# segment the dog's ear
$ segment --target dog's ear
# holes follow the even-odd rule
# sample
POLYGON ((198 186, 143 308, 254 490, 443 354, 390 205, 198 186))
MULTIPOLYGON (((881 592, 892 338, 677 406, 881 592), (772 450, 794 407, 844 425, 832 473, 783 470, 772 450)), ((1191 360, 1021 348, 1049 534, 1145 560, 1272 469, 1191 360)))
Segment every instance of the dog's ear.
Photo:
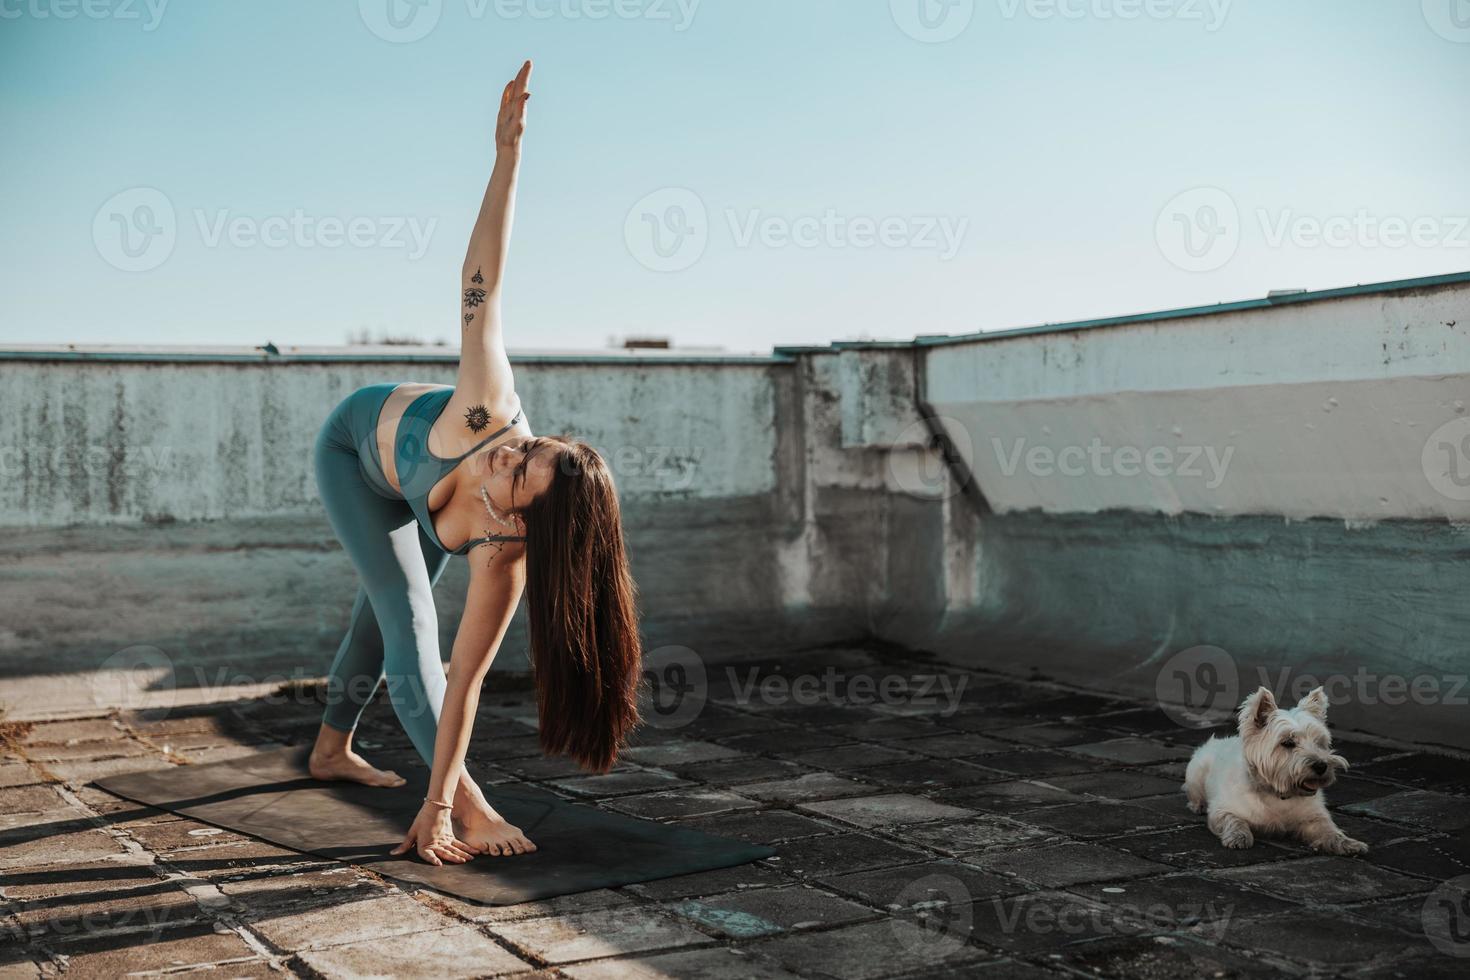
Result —
POLYGON ((1319 720, 1325 722, 1329 701, 1322 686, 1318 686, 1302 698, 1297 705, 1297 708, 1315 717, 1319 720))
POLYGON ((1242 733, 1257 730, 1265 725, 1271 714, 1277 710, 1277 704, 1272 693, 1268 688, 1262 686, 1242 703, 1238 715, 1238 726, 1242 733))

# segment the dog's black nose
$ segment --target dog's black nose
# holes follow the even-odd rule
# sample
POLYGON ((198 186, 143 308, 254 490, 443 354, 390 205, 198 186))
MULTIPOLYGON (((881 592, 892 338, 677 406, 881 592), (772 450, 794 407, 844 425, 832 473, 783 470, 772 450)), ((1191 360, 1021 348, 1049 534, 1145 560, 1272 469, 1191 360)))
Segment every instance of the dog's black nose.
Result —
POLYGON ((1328 763, 1324 761, 1319 760, 1312 763, 1312 769, 1315 774, 1322 775, 1326 773, 1328 769, 1328 763))

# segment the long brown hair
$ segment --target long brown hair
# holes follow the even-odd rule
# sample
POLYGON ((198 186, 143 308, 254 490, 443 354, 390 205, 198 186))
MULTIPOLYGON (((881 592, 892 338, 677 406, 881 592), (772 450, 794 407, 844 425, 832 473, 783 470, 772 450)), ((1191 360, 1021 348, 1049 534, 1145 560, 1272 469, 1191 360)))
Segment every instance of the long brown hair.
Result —
POLYGON ((546 754, 571 756, 583 769, 604 773, 612 767, 638 721, 638 685, 641 679, 642 646, 638 630, 637 589, 630 572, 623 538, 620 507, 611 473, 601 455, 587 443, 563 434, 555 438, 563 443, 548 487, 522 511, 526 529, 526 590, 530 630, 531 662, 537 696, 541 748, 546 754))

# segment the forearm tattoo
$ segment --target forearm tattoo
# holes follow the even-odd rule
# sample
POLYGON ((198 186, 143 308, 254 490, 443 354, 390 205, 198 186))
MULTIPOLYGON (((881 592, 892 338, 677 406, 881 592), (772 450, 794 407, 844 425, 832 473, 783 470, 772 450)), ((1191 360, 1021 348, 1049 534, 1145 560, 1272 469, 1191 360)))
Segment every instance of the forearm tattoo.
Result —
POLYGON ((488 427, 492 419, 491 415, 485 407, 477 404, 469 408, 465 414, 465 422, 472 432, 477 433, 488 427))
POLYGON ((477 271, 471 279, 471 281, 478 285, 483 283, 483 278, 480 270, 477 266, 477 271))

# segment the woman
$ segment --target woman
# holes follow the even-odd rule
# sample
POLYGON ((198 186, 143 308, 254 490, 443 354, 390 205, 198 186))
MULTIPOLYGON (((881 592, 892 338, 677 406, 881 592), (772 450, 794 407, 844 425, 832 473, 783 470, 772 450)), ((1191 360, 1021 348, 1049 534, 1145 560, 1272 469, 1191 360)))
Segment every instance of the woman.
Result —
POLYGON ((352 393, 334 410, 315 441, 314 462, 318 488, 332 525, 362 579, 349 628, 332 665, 323 722, 309 762, 312 777, 385 786, 403 785, 397 773, 375 769, 351 749, 358 716, 383 677, 392 705, 414 746, 433 771, 424 804, 395 854, 412 849, 429 864, 462 863, 478 853, 507 856, 535 851, 535 844, 494 810, 463 765, 483 681, 524 589, 529 601, 530 641, 543 752, 569 755, 587 770, 606 772, 637 719, 636 694, 641 649, 637 630, 636 589, 629 575, 614 484, 602 457, 588 445, 567 437, 532 437, 516 394, 501 331, 500 298, 531 67, 529 60, 503 91, 496 131, 496 161, 471 238, 461 281, 462 350, 455 387, 410 383, 372 385, 352 393), (446 675, 439 653, 432 588, 452 553, 469 555, 469 589, 446 675))

